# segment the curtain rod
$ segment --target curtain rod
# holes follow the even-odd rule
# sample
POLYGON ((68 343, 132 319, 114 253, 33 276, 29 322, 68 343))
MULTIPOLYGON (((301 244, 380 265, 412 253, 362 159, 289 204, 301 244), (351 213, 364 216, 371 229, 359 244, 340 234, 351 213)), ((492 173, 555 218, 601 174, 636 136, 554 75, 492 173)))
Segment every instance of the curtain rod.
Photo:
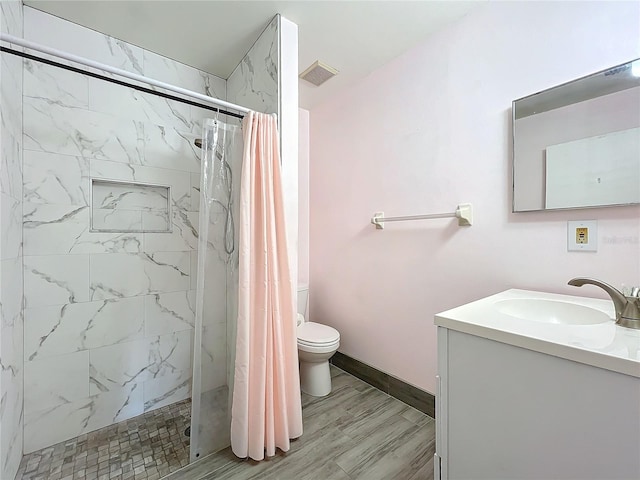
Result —
MULTIPOLYGON (((0 40, 43 53, 67 60, 133 80, 151 85, 199 100, 203 102, 245 113, 251 112, 248 108, 186 89, 114 67, 59 50, 45 46, 11 35, 0 33, 0 40)), ((4 47, 0 47, 0 51, 20 56, 52 65, 125 86, 156 95, 209 109, 205 106, 185 99, 135 85, 98 74, 80 69, 4 47)), ((239 118, 244 116, 215 108, 219 112, 239 118)))
POLYGON ((171 100, 227 115, 240 119, 244 118, 244 115, 232 112, 215 107, 176 96, 113 78, 84 70, 40 57, 0 46, 0 52, 2 52, 32 60, 98 79, 137 90, 146 93, 171 100))

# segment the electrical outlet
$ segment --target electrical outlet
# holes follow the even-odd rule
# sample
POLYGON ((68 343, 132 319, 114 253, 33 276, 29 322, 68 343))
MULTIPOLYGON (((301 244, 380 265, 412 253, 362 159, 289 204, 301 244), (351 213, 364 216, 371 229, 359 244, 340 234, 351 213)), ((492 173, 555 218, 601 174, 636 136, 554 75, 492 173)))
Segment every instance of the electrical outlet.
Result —
POLYGON ((586 227, 579 227, 577 228, 576 229, 576 238, 575 240, 577 244, 588 244, 588 230, 590 230, 586 227))
POLYGON ((567 232, 568 251, 588 251, 593 252, 597 251, 597 221, 594 220, 590 221, 568 221, 567 232))

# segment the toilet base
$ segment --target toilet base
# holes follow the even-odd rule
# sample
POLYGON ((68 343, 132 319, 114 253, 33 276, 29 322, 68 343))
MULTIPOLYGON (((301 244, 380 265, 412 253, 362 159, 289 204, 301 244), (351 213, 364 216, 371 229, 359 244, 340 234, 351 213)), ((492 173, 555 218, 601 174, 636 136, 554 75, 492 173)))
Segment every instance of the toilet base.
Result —
POLYGON ((303 392, 316 397, 322 397, 328 395, 331 391, 331 378, 328 360, 320 362, 307 362, 300 360, 300 373, 301 389, 303 392))

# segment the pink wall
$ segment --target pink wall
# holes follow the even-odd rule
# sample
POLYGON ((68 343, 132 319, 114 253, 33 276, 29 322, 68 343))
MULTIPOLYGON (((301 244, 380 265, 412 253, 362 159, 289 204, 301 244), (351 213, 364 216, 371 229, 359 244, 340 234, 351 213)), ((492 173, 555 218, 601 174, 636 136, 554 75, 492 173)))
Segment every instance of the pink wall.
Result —
POLYGON ((298 124, 299 128, 298 159, 298 285, 309 284, 309 111, 303 109, 299 109, 299 117, 298 124))
POLYGON ((594 276, 616 285, 640 283, 640 207, 511 214, 510 123, 512 100, 640 56, 640 2, 495 2, 483 7, 375 72, 341 95, 313 109, 310 115, 310 319, 336 327, 341 333, 340 351, 430 392, 435 392, 436 356, 436 329, 433 325, 434 313, 513 287, 600 297, 594 286, 578 289, 565 285, 572 276, 594 276), (379 231, 368 223, 375 210, 394 216, 452 211, 462 201, 474 204, 475 226, 461 228, 451 219, 398 223, 379 231), (599 251, 595 253, 566 252, 566 221, 578 219, 598 219, 599 251))

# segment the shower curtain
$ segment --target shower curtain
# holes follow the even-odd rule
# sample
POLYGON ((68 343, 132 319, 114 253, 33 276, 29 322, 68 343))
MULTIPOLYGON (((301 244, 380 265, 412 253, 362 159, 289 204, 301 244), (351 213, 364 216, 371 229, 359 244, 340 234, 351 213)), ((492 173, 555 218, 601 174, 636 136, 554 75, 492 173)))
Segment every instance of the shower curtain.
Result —
POLYGON ((236 456, 258 460, 275 455, 276 447, 288 452, 291 440, 302 435, 302 412, 300 392, 294 299, 294 287, 291 282, 286 241, 278 137, 276 118, 272 115, 250 112, 243 120, 244 148, 240 196, 239 283, 235 371, 231 420, 231 447, 236 456))
POLYGON ((240 172, 242 159, 242 142, 240 126, 220 121, 216 118, 205 120, 202 131, 201 174, 199 201, 198 240, 198 255, 195 276, 196 280, 195 315, 190 456, 191 462, 230 445, 230 395, 233 383, 232 368, 235 357, 235 327, 237 303, 237 265, 238 259, 237 244, 238 234, 235 220, 239 215, 240 172))

